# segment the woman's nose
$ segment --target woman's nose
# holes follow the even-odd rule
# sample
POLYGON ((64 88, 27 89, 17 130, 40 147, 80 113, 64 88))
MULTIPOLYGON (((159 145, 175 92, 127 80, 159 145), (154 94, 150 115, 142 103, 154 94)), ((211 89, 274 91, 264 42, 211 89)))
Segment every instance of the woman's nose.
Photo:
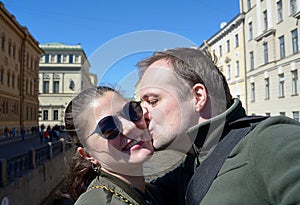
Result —
POLYGON ((133 122, 129 120, 123 118, 121 119, 122 127, 122 135, 123 135, 129 138, 134 138, 139 135, 143 133, 143 130, 147 128, 146 124, 142 121, 144 120, 140 120, 136 122, 133 122))
POLYGON ((142 129, 142 130, 147 129, 147 124, 144 118, 145 117, 141 117, 143 118, 138 121, 134 122, 137 127, 137 128, 142 129))

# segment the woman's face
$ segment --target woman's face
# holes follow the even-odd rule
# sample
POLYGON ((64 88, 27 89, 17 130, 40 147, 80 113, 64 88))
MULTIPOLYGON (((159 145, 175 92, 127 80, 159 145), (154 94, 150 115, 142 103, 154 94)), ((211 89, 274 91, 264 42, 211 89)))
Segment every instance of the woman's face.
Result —
POLYGON ((86 145, 86 149, 89 154, 98 161, 99 161, 102 167, 111 171, 123 174, 131 174, 133 173, 131 169, 135 169, 136 165, 141 166, 143 162, 149 159, 153 153, 153 149, 151 139, 148 133, 147 127, 143 119, 137 122, 133 122, 126 119, 119 113, 127 102, 127 101, 117 93, 109 91, 91 103, 88 114, 88 125, 86 128, 86 135, 84 140, 86 145), (121 123, 121 134, 117 137, 111 140, 104 139, 100 134, 96 133, 89 136, 95 129, 99 121, 105 117, 115 115, 121 123))

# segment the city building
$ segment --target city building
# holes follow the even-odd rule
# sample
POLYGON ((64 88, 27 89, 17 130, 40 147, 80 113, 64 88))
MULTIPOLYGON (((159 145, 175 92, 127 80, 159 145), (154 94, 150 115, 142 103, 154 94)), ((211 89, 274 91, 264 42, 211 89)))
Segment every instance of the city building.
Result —
POLYGON ((240 3, 241 12, 245 14, 245 48, 247 80, 248 106, 248 110, 249 114, 275 115, 285 115, 299 121, 300 102, 298 73, 300 68, 299 36, 300 0, 241 0, 240 3))
POLYGON ((39 110, 38 92, 39 55, 44 52, 39 48, 39 44, 31 34, 27 28, 19 24, 15 17, 7 11, 2 2, 0 2, 0 81, 0 136, 3 136, 5 127, 6 128, 11 131, 14 127, 20 135, 20 130, 23 126, 27 132, 30 132, 32 127, 38 127, 38 108, 39 110))
POLYGON ((221 29, 204 43, 200 47, 200 49, 208 49, 216 58, 218 66, 226 77, 232 93, 234 97, 239 97, 249 115, 285 115, 299 121, 300 103, 298 74, 300 67, 299 38, 300 0, 240 0, 240 13, 227 24, 223 22, 221 29))
POLYGON ((200 49, 204 50, 208 50, 213 56, 217 66, 225 76, 229 85, 233 97, 239 98, 247 111, 246 79, 245 61, 244 32, 244 14, 239 14, 235 17, 228 23, 223 22, 219 31, 201 45, 200 44, 200 49))
POLYGON ((89 87, 97 85, 97 76, 89 72, 90 65, 85 53, 81 45, 67 45, 59 43, 50 43, 46 44, 41 44, 40 47, 45 53, 40 58, 39 68, 40 66, 39 75, 39 100, 40 104, 39 113, 39 125, 50 126, 51 128, 56 125, 64 125, 64 111, 69 101, 77 95, 81 91, 89 87))

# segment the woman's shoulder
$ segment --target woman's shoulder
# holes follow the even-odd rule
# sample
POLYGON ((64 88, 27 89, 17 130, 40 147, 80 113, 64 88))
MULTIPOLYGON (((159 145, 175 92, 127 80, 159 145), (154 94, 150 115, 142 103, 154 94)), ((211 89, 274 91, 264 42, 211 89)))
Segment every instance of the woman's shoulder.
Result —
MULTIPOLYGON (((113 180, 113 181, 106 177, 98 176, 91 183, 88 188, 86 192, 81 195, 76 202, 75 205, 88 204, 121 204, 119 205, 128 204, 141 204, 141 201, 139 201, 140 197, 135 197, 136 195, 136 191, 128 185, 127 184, 128 188, 124 188, 123 186, 119 186, 119 183, 116 183, 116 179, 113 180)), ((122 182, 120 180, 120 183, 124 183, 122 182)))

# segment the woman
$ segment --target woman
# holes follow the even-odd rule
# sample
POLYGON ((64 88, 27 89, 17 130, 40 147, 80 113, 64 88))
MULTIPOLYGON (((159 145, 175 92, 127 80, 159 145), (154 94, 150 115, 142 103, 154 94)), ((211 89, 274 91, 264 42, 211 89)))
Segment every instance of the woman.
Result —
POLYGON ((146 125, 142 117, 142 109, 139 102, 128 102, 118 93, 111 88, 103 87, 92 88, 86 89, 73 99, 65 114, 66 127, 69 131, 71 136, 77 136, 83 146, 76 148, 79 155, 91 163, 91 165, 98 174, 96 178, 91 182, 86 191, 78 199, 75 204, 77 205, 84 204, 161 204, 153 196, 154 191, 146 186, 143 174, 143 163, 150 158, 153 153, 153 149, 146 125))

